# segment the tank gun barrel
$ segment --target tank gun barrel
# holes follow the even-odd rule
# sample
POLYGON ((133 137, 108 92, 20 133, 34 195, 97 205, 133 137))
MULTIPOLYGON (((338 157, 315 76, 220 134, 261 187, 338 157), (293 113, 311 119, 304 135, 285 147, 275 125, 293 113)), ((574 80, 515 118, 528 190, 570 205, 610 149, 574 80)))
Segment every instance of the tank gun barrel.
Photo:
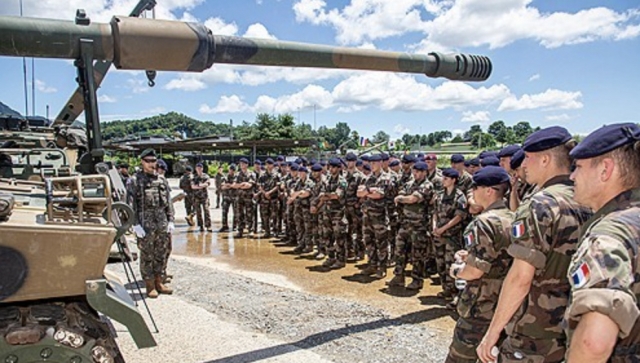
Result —
POLYGON ((93 41, 93 59, 111 61, 118 69, 203 72, 215 63, 254 65, 372 70, 425 74, 430 77, 444 77, 452 80, 483 81, 491 75, 492 66, 488 57, 475 55, 430 53, 426 55, 321 45, 286 41, 215 35, 203 24, 116 16, 108 23, 88 23, 46 19, 0 16, 0 55, 5 56, 74 59, 80 58, 80 39, 93 41))

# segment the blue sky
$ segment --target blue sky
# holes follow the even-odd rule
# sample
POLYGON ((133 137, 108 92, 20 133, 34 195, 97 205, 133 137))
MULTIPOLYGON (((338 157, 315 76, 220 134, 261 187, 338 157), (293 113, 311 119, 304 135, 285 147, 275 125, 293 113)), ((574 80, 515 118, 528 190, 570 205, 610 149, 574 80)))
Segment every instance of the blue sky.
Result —
MULTIPOLYGON (((507 125, 526 120, 535 126, 563 125, 574 133, 585 134, 606 123, 626 121, 640 122, 640 104, 638 97, 640 69, 640 4, 636 1, 604 1, 582 0, 550 1, 513 0, 336 0, 157 0, 156 18, 204 22, 214 33, 419 53, 434 51, 452 51, 486 55, 492 59, 494 71, 489 81, 478 83, 454 82, 417 75, 370 72, 215 65, 203 74, 160 72, 154 88, 147 87, 144 72, 110 70, 99 92, 102 120, 135 119, 171 111, 181 112, 197 119, 218 122, 254 121, 257 112, 293 114, 298 121, 319 126, 345 122, 367 137, 382 129, 397 139, 405 132, 413 134, 447 129, 457 133, 475 124, 486 126, 496 120, 504 120, 507 125)), ((36 113, 44 115, 47 104, 53 118, 75 88, 72 61, 35 59, 36 113)), ((84 8, 93 21, 107 21, 113 14, 127 14, 137 0, 23 0, 24 16, 73 19, 76 8, 84 8)), ((22 58, 1 57, 2 78, 1 101, 24 114, 22 58)), ((0 4, 0 15, 19 15, 19 0, 3 0, 0 4)))

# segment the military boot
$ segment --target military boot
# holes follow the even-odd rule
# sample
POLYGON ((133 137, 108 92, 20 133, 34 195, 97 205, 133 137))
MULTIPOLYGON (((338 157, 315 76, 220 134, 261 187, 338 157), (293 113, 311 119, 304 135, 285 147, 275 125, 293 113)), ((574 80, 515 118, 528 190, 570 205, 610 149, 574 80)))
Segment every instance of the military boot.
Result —
POLYGON ((384 267, 379 267, 376 272, 375 275, 376 278, 381 279, 386 277, 387 275, 386 268, 384 267))
POLYGON ((190 214, 185 217, 187 218, 185 218, 189 226, 193 226, 195 225, 193 217, 195 216, 192 214, 190 214))
POLYGON ((155 282, 153 279, 148 279, 150 280, 145 280, 146 289, 147 293, 147 297, 151 298, 155 298, 154 299, 158 297, 158 291, 156 291, 155 282))
POLYGON ((163 278, 160 276, 156 276, 155 279, 155 287, 157 291, 157 293, 164 294, 172 294, 174 290, 168 287, 163 284, 163 278))
POLYGON ((340 269, 345 267, 347 265, 341 260, 336 260, 335 263, 330 266, 331 269, 340 269))
POLYGON ((411 290, 419 290, 423 288, 423 280, 419 279, 413 278, 411 283, 407 286, 406 285, 406 289, 411 290))
POLYGON ((361 271, 362 276, 363 275, 372 275, 376 273, 378 269, 377 268, 376 266, 370 265, 361 271))
POLYGON ((392 279, 387 282, 386 285, 390 287, 404 287, 405 285, 405 276, 403 275, 395 275, 392 279))
POLYGON ((323 262, 322 266, 325 267, 330 267, 335 263, 338 261, 334 258, 329 258, 323 262))

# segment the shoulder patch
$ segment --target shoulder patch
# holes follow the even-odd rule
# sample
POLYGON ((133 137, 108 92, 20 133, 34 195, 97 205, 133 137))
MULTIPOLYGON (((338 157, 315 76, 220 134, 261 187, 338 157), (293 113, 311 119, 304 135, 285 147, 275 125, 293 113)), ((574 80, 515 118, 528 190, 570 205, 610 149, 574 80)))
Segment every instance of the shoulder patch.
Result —
POLYGON ((468 248, 475 244, 475 236, 473 232, 468 232, 470 233, 465 234, 464 238, 465 240, 466 247, 468 248))
POLYGON ((584 286, 589 282, 591 275, 591 269, 586 261, 584 262, 575 269, 571 275, 571 282, 574 288, 580 288, 584 286))
POLYGON ((511 233, 512 237, 515 238, 520 238, 526 235, 527 233, 525 220, 518 220, 512 224, 511 233))

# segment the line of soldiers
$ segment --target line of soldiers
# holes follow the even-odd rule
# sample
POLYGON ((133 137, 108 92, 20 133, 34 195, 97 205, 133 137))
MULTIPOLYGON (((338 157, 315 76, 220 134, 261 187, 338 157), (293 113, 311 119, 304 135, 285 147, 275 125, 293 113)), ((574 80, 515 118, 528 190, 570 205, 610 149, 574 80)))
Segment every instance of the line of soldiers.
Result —
POLYGON ((228 208, 234 207, 234 228, 242 238, 246 229, 257 234, 252 201, 258 200, 265 238, 280 235, 300 253, 314 253, 327 269, 340 269, 348 262, 368 258, 363 274, 384 278, 388 267, 394 266, 394 277, 386 283, 392 287, 420 290, 426 277, 443 286, 439 296, 450 301, 449 307, 456 307, 459 317, 446 362, 562 362, 607 362, 639 362, 640 346, 638 250, 640 239, 640 128, 634 124, 618 124, 600 128, 578 145, 563 127, 549 127, 529 135, 522 147, 510 145, 496 154, 485 152, 468 162, 460 155, 451 156, 451 168, 438 170, 436 155, 403 155, 400 159, 383 153, 360 158, 352 154, 323 163, 308 162, 303 157, 289 164, 282 158, 267 160, 264 172, 259 165, 249 172, 247 159, 241 159, 237 175, 233 166, 221 182, 225 210, 222 231, 229 231, 228 208))

